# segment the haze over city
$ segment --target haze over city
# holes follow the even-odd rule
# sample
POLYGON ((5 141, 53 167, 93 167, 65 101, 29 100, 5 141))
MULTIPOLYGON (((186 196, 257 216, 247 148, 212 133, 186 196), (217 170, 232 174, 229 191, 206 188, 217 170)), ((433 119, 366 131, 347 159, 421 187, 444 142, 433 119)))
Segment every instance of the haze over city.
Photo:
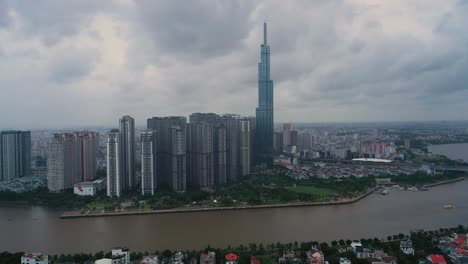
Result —
POLYGON ((5 113, 0 127, 17 129, 60 128, 84 126, 115 126, 115 120, 125 114, 132 115, 141 127, 148 116, 187 115, 194 112, 238 113, 244 115, 255 115, 257 95, 257 64, 259 60, 258 46, 262 37, 261 23, 268 21, 271 47, 271 74, 275 82, 275 122, 329 122, 433 120, 466 120, 465 114, 468 110, 466 100, 468 33, 464 28, 468 21, 466 1, 368 1, 360 0, 338 1, 193 1, 181 3, 170 1, 84 1, 68 2, 42 1, 40 8, 25 1, 0 1, 0 84, 1 90, 0 111, 5 113))

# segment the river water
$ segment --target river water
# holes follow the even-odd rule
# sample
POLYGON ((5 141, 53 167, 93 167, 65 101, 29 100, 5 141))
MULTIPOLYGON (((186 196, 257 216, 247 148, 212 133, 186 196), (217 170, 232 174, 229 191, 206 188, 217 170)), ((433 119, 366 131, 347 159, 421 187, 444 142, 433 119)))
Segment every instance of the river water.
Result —
POLYGON ((447 156, 449 158, 457 160, 460 159, 465 160, 463 161, 468 162, 468 143, 460 143, 458 144, 450 144, 432 145, 428 147, 429 151, 435 154, 439 154, 447 156))
POLYGON ((468 225, 468 180, 435 187, 428 191, 422 192, 391 190, 387 196, 373 194, 354 204, 329 206, 303 207, 186 213, 67 219, 59 219, 60 211, 39 207, 0 207, 0 250, 44 252, 50 254, 107 251, 116 246, 127 246, 134 251, 151 251, 169 249, 201 249, 209 245, 219 247, 242 244, 246 245, 251 242, 266 243, 305 241, 327 241, 342 239, 356 239, 372 237, 383 237, 416 229, 435 229, 463 224, 468 225), (444 204, 453 204, 455 209, 442 209, 444 204))

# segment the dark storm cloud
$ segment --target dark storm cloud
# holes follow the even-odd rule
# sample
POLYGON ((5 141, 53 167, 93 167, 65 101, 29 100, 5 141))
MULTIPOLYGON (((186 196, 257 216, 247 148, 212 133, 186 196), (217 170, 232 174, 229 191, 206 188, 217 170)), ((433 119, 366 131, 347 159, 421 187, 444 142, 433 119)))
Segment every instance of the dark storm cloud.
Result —
POLYGON ((277 121, 352 121, 418 119, 466 119, 462 112, 468 111, 462 102, 468 98, 468 33, 466 29, 468 8, 466 1, 426 0, 404 1, 339 0, 257 1, 141 1, 125 0, 103 1, 66 1, 46 0, 41 2, 0 0, 0 85, 2 92, 0 112, 22 104, 25 93, 36 99, 6 121, 8 127, 26 127, 41 126, 39 115, 52 117, 49 125, 66 126, 77 124, 113 125, 119 116, 125 114, 133 115, 141 125, 149 115, 185 115, 199 111, 253 115, 257 101, 257 65, 259 61, 263 21, 268 20, 268 41, 271 46, 271 66, 275 89, 275 117, 277 121))

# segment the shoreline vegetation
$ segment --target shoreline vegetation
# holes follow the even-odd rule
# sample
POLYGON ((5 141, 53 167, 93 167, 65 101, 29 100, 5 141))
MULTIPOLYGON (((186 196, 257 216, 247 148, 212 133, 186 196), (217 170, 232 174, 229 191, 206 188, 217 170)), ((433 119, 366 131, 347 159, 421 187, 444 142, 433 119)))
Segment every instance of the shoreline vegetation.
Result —
MULTIPOLYGON (((119 216, 135 215, 156 214, 179 213, 201 212, 212 211, 240 210, 255 209, 279 208, 292 207, 324 206, 342 205, 355 203, 365 198, 376 190, 376 187, 368 190, 364 193, 352 198, 345 198, 340 200, 321 202, 298 202, 278 204, 256 205, 245 205, 241 206, 219 207, 180 208, 148 210, 142 209, 124 211, 104 212, 88 212, 81 210, 65 212, 59 217, 63 219, 71 218, 92 217, 119 216)), ((429 188, 465 180, 465 177, 459 177, 457 178, 438 182, 422 186, 425 188, 429 188)))
POLYGON ((296 179, 284 175, 284 169, 275 168, 271 174, 263 175, 253 175, 241 178, 238 182, 227 184, 210 189, 190 188, 184 193, 176 193, 162 188, 153 196, 142 196, 137 192, 126 193, 120 198, 106 196, 104 192, 94 196, 77 196, 70 190, 60 193, 49 193, 45 188, 26 193, 0 192, 0 204, 17 205, 37 205, 66 210, 62 218, 145 214, 191 212, 251 209, 333 205, 348 204, 356 202, 370 194, 377 186, 376 179, 383 178, 390 178, 392 184, 398 184, 405 187, 429 187, 460 180, 464 178, 462 173, 447 172, 441 175, 432 176, 421 173, 410 175, 397 175, 356 177, 320 179, 322 178, 296 179))
MULTIPOLYGON (((184 263, 192 263, 192 260, 198 260, 201 253, 214 252, 216 257, 215 263, 223 263, 224 256, 230 253, 234 253, 239 256, 237 264, 249 264, 251 256, 255 256, 262 264, 270 264, 277 263, 278 258, 282 256, 285 250, 294 252, 297 257, 301 259, 307 259, 306 252, 316 247, 322 251, 325 258, 330 264, 336 264, 340 263, 340 258, 346 258, 354 264, 368 264, 367 259, 359 259, 351 247, 352 241, 359 241, 364 247, 385 252, 388 255, 396 257, 399 263, 404 264, 417 263, 418 259, 422 259, 431 254, 436 254, 445 255, 446 259, 451 260, 448 256, 444 254, 434 241, 434 238, 449 236, 454 232, 460 234, 464 234, 468 232, 468 227, 460 224, 459 226, 450 228, 440 228, 437 230, 413 230, 406 234, 401 233, 380 238, 362 238, 359 240, 351 240, 347 238, 343 238, 327 242, 307 241, 284 243, 273 243, 265 244, 250 243, 247 245, 228 246, 223 248, 214 248, 209 245, 204 249, 191 250, 186 249, 181 251, 184 256, 184 263), (415 255, 407 255, 400 250, 400 241, 410 239, 415 250, 415 255)), ((94 253, 82 253, 70 254, 50 255, 49 260, 51 264, 67 262, 79 263, 83 263, 87 261, 94 261, 98 259, 112 257, 110 252, 99 251, 94 253)), ((133 251, 130 247, 130 261, 139 261, 143 256, 152 255, 156 255, 162 260, 170 257, 181 249, 168 249, 161 251, 157 250, 153 252, 143 252, 133 251)), ((0 264, 5 263, 19 263, 23 252, 12 253, 5 251, 0 253, 0 264)))

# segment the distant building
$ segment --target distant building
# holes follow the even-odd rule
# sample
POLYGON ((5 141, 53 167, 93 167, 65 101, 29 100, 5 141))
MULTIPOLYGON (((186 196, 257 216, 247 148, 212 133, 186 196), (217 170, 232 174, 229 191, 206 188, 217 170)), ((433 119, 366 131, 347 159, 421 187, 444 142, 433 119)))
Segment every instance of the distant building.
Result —
POLYGON ((182 192, 186 191, 186 129, 187 121, 185 117, 177 116, 173 116, 171 117, 155 117, 147 119, 147 128, 153 130, 157 130, 157 167, 156 165, 157 173, 158 185, 164 184, 171 188, 175 191, 182 192))
POLYGON ((250 174, 250 173, 251 163, 250 165, 251 157, 250 158, 251 151, 250 149, 251 145, 250 141, 251 139, 251 135, 250 126, 251 122, 247 119, 241 119, 240 121, 239 138, 239 149, 240 147, 239 153, 240 159, 239 157, 240 167, 240 176, 245 176, 250 174))
POLYGON ((405 138, 404 141, 404 147, 406 150, 410 150, 411 148, 411 139, 407 138, 405 138))
POLYGON ((118 264, 130 264, 130 252, 128 248, 114 248, 116 249, 112 249, 111 253, 112 255, 112 259, 120 259, 121 262, 118 264))
POLYGON ((310 151, 313 150, 314 142, 314 135, 308 132, 304 132, 300 134, 299 135, 299 142, 300 150, 306 150, 310 151))
POLYGON ((121 185, 123 190, 130 190, 134 188, 136 184, 135 177, 135 132, 134 119, 129 116, 124 116, 119 119, 119 125, 120 141, 119 139, 120 149, 119 147, 120 152, 119 156, 121 160, 120 162, 121 170, 121 178, 122 180, 121 185))
POLYGON ((274 135, 274 151, 277 153, 281 153, 283 150, 283 133, 281 132, 275 132, 274 135))
POLYGON ((157 185, 157 161, 156 157, 157 153, 157 135, 156 131, 152 130, 146 130, 141 133, 141 187, 142 195, 154 195, 157 185))
POLYGON ((227 136, 226 127, 222 124, 220 124, 215 127, 213 148, 214 160, 214 178, 215 184, 225 184, 227 181, 227 136))
POLYGON ((75 136, 79 139, 81 146, 81 168, 82 166, 81 173, 82 171, 81 181, 89 181, 95 179, 97 174, 97 157, 99 145, 99 134, 95 132, 85 131, 75 132, 75 136))
POLYGON ((122 174, 121 169, 120 146, 120 135, 119 130, 113 128, 108 135, 107 142, 107 196, 115 196, 120 197, 122 189, 122 174))
POLYGON ((294 130, 290 132, 290 145, 293 146, 298 146, 299 144, 299 132, 296 130, 294 130))
POLYGON ((2 131, 0 134, 0 181, 5 180, 9 180, 20 177, 29 176, 31 173, 31 137, 29 131, 2 131))
POLYGON ((21 258, 21 264, 48 264, 48 256, 40 253, 25 253, 21 258))
POLYGON ((105 184, 106 182, 102 179, 97 179, 99 180, 78 183, 74 185, 74 194, 81 196, 95 196, 97 193, 105 188, 105 184))
POLYGON ((158 256, 154 255, 149 255, 151 256, 144 256, 140 262, 140 264, 159 264, 158 260, 158 256))
POLYGON ((201 253, 200 258, 200 264, 216 264, 216 256, 215 252, 208 252, 206 253, 201 253))
POLYGON ((283 126, 282 134, 283 136, 283 150, 286 150, 290 145, 291 147, 291 132, 293 129, 293 124, 291 123, 284 123, 283 126))

